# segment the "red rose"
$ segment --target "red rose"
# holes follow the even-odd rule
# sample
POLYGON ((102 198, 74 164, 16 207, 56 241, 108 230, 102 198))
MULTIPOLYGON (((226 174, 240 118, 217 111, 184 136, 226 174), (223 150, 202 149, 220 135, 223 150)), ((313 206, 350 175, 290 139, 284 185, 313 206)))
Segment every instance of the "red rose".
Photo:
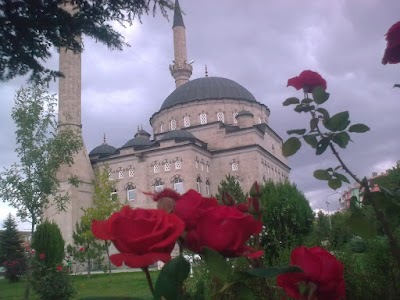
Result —
POLYGON ((284 289, 288 296, 295 299, 330 300, 337 300, 345 298, 345 284, 343 276, 343 264, 334 256, 324 249, 319 247, 309 248, 302 246, 292 250, 290 263, 299 267, 304 271, 300 273, 288 273, 277 276, 277 284, 284 289), (300 292, 300 287, 304 289, 303 296, 300 292), (313 297, 308 299, 309 293, 312 293, 313 297))
POLYGON ((316 72, 310 71, 311 70, 307 70, 302 72, 299 76, 292 78, 288 80, 287 86, 291 86, 299 90, 303 88, 306 93, 311 93, 314 88, 318 86, 321 86, 325 91, 327 88, 327 84, 325 80, 321 76, 321 75, 316 72))
POLYGON ((384 55, 382 60, 382 64, 386 65, 387 63, 391 64, 395 64, 400 62, 400 21, 391 26, 386 35, 387 46, 386 47, 384 55))
POLYGON ((57 271, 62 271, 63 270, 63 266, 62 265, 58 265, 56 268, 57 271))
POLYGON ((128 266, 133 268, 146 267, 158 261, 168 262, 171 258, 170 254, 174 247, 176 241, 184 230, 184 223, 176 216, 172 214, 167 214, 164 210, 156 209, 133 209, 128 206, 124 206, 120 212, 113 213, 109 219, 102 221, 93 220, 92 225, 92 231, 95 237, 104 240, 111 240, 120 253, 111 255, 110 260, 115 266, 120 266, 124 263, 128 266))
POLYGON ((39 259, 42 260, 44 260, 46 257, 45 253, 40 253, 39 255, 39 259))
POLYGON ((218 206, 218 201, 214 198, 206 198, 202 197, 202 195, 195 191, 191 189, 181 196, 176 203, 174 211, 175 214, 184 221, 186 226, 186 230, 190 230, 196 227, 197 222, 202 212, 206 211, 211 208, 218 206))
POLYGON ((226 257, 230 257, 245 256, 251 258, 257 258, 263 255, 263 251, 257 251, 245 244, 251 236, 260 233, 262 229, 262 224, 251 216, 243 213, 234 207, 224 206, 218 206, 209 209, 201 214, 198 218, 196 227, 188 232, 185 241, 185 246, 194 252, 201 253, 203 247, 208 247, 215 250, 226 257))
POLYGON ((79 252, 82 252, 86 249, 84 247, 80 247, 79 250, 79 252))
POLYGON ((151 196, 154 201, 157 202, 157 208, 165 210, 167 213, 171 213, 174 210, 175 204, 178 199, 181 195, 174 190, 167 188, 160 192, 154 193, 149 193, 145 192, 146 195, 151 196))
POLYGON ((243 203, 240 203, 236 205, 236 207, 239 211, 243 213, 247 213, 249 212, 249 208, 247 204, 243 203))

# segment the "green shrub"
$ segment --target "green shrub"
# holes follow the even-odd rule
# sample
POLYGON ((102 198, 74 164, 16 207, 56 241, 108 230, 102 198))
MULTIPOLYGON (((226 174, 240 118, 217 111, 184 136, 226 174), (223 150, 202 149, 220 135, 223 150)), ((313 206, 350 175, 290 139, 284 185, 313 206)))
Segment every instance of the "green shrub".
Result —
POLYGON ((63 239, 59 228, 57 224, 46 221, 39 225, 33 235, 32 247, 36 252, 36 259, 42 254, 46 255, 44 259, 41 259, 46 266, 51 267, 61 264, 64 258, 64 251, 65 243, 63 239))

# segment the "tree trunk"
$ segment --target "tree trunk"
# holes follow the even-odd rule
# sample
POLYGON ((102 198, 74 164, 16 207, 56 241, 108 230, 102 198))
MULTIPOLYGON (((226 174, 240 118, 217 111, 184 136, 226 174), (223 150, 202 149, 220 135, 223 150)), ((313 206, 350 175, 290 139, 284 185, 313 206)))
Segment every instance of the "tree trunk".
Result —
POLYGON ((106 252, 108 259, 108 267, 109 273, 111 276, 111 263, 110 258, 109 247, 109 243, 106 241, 105 240, 106 252))

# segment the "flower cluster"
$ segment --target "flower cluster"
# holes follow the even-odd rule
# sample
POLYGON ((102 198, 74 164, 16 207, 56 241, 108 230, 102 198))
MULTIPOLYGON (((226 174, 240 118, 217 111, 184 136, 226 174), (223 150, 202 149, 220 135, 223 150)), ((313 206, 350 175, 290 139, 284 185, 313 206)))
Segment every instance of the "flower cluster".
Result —
POLYGON ((204 197, 194 190, 190 190, 183 195, 179 195, 174 191, 167 189, 159 193, 152 194, 153 199, 157 202, 158 209, 143 209, 139 208, 133 209, 128 206, 123 207, 120 211, 115 213, 108 219, 104 221, 92 221, 92 233, 99 239, 112 241, 120 253, 115 254, 110 257, 112 263, 117 266, 124 264, 131 267, 146 267, 158 261, 168 262, 171 258, 170 254, 179 238, 184 247, 196 253, 201 253, 205 247, 210 248, 227 257, 234 257, 243 256, 251 258, 257 258, 263 255, 263 251, 258 251, 246 245, 250 237, 261 232, 262 228, 261 222, 255 219, 249 214, 244 212, 233 206, 219 205, 217 199, 204 197))

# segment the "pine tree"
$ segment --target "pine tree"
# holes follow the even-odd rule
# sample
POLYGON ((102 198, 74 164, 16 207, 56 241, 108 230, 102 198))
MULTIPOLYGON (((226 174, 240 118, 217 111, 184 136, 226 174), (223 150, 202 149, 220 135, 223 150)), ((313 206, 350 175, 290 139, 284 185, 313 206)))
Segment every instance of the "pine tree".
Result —
POLYGON ((16 281, 25 273, 26 269, 26 260, 24 254, 24 250, 22 246, 22 241, 19 236, 16 223, 14 219, 11 214, 9 214, 3 225, 4 231, 0 235, 0 265, 4 265, 6 269, 5 277, 11 281, 16 281))
POLYGON ((221 202, 223 192, 226 192, 230 194, 236 202, 237 203, 244 203, 246 202, 247 194, 244 193, 239 183, 236 178, 230 175, 227 175, 224 180, 222 180, 217 188, 217 193, 216 198, 221 202))

